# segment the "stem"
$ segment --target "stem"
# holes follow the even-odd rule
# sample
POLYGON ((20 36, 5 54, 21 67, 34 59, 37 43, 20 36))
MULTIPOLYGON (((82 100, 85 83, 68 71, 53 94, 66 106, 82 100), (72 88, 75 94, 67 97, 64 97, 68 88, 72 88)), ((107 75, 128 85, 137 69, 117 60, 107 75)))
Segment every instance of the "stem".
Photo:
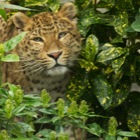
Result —
POLYGON ((0 60, 0 87, 2 84, 2 62, 0 60))
POLYGON ((85 140, 85 129, 82 129, 82 140, 85 140))
MULTIPOLYGON (((86 129, 82 129, 82 140, 85 140, 85 132, 86 134, 85 130, 86 129)), ((87 118, 83 119, 84 127, 85 125, 87 119, 85 119, 87 118)))

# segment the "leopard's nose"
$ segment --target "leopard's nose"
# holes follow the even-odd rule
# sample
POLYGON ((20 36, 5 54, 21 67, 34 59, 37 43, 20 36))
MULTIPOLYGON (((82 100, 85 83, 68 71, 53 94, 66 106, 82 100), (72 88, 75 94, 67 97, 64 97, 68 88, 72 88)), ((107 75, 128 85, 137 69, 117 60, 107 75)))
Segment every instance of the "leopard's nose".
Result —
POLYGON ((48 56, 56 60, 57 60, 62 53, 62 51, 57 51, 59 52, 55 52, 47 54, 48 56))

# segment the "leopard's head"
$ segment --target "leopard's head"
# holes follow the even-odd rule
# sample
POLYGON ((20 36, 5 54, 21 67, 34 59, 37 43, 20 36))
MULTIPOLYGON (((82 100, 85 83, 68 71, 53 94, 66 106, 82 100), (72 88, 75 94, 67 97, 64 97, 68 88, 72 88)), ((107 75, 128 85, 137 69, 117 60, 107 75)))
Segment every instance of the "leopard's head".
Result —
POLYGON ((81 39, 80 35, 77 30, 76 24, 77 24, 75 16, 76 15, 76 11, 75 6, 71 3, 65 3, 57 13, 53 13, 45 12, 38 14, 32 17, 28 17, 22 13, 18 13, 13 16, 13 21, 17 29, 21 31, 27 31, 27 33, 24 38, 18 45, 15 50, 18 54, 20 56, 21 62, 23 66, 23 69, 27 71, 31 71, 35 73, 45 73, 45 75, 60 75, 65 73, 70 70, 70 68, 74 65, 74 61, 78 59, 77 58, 80 52, 81 48, 80 43, 81 45, 81 39))

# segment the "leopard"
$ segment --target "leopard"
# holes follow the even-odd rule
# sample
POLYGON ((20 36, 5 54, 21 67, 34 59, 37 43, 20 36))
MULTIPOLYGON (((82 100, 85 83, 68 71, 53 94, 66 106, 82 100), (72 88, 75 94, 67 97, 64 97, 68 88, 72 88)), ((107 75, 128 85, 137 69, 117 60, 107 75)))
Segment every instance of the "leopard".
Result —
MULTIPOLYGON (((58 12, 44 12, 36 14, 30 17, 25 14, 21 12, 18 12, 13 15, 6 21, 0 16, 0 42, 3 43, 22 32, 26 32, 24 37, 13 50, 10 51, 11 54, 17 54, 19 57, 19 62, 13 62, 3 63, 2 68, 2 74, 3 72, 2 79, 3 83, 8 82, 13 84, 20 85, 26 94, 39 94, 45 88, 52 98, 52 103, 59 99, 57 98, 62 98, 66 101, 66 87, 71 77, 73 69, 81 51, 81 36, 78 30, 77 24, 76 13, 77 15, 76 8, 73 3, 67 2, 62 5, 58 12)), ((69 139, 71 140, 75 140, 73 134, 70 134, 69 139)), ((77 140, 81 139, 80 135, 77 140)))

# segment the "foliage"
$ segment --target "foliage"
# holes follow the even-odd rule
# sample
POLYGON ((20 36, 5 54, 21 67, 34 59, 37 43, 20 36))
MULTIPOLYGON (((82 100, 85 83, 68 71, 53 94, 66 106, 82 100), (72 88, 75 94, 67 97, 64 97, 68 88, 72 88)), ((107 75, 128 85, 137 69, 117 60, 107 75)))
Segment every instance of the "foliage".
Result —
MULTIPOLYGON (((22 115, 27 115, 27 113, 23 114, 30 108, 35 114, 29 117, 38 117, 37 110, 46 115, 53 114, 54 116, 53 120, 41 118, 36 120, 36 122, 45 123, 52 122, 60 129, 60 124, 64 125, 68 123, 72 123, 77 126, 82 128, 90 133, 99 137, 103 137, 107 140, 112 140, 116 139, 120 140, 130 136, 137 136, 130 132, 126 132, 128 129, 136 132, 140 132, 140 113, 139 109, 140 103, 140 99, 139 92, 130 92, 130 90, 132 83, 140 84, 140 54, 138 53, 139 49, 139 36, 140 28, 139 23, 140 19, 139 0, 99 0, 101 1, 93 0, 75 0, 74 3, 76 5, 78 13, 78 27, 83 39, 83 50, 80 57, 79 64, 76 69, 77 71, 74 76, 73 76, 69 85, 67 94, 69 99, 72 100, 70 105, 65 104, 65 102, 60 100, 56 103, 56 108, 52 109, 50 108, 51 104, 47 100, 49 97, 44 98, 40 97, 32 97, 32 95, 23 97, 23 102, 24 108, 20 111, 22 115), (80 111, 78 112, 74 109, 80 108, 74 100, 81 101, 82 99, 86 100, 95 113, 94 116, 88 108, 83 114, 88 112, 87 118, 84 121, 90 118, 89 121, 92 124, 85 123, 82 127, 79 122, 83 121, 83 117, 84 117, 80 111), (111 117, 108 124, 108 126, 104 120, 99 117, 99 115, 111 117), (121 128, 124 131, 120 131, 117 127, 121 128), (43 109, 37 109, 42 105, 43 109), (50 111, 46 111, 46 107, 50 109, 50 111), (65 117, 69 119, 66 122, 65 117), (98 118, 95 114, 99 114, 98 118), (79 114, 82 116, 79 119, 79 114)), ((31 11, 27 13, 30 14, 45 11, 52 11, 57 12, 60 6, 60 0, 43 0, 39 1, 33 0, 26 0, 24 4, 22 3, 26 8, 38 10, 33 12, 31 11)), ((57 132, 51 132, 47 130, 42 130, 36 136, 32 133, 34 129, 25 123, 25 128, 18 132, 22 131, 35 139, 38 135, 49 136, 53 139, 56 135, 61 137, 61 133, 57 134, 57 132), (28 130, 29 127, 28 133, 24 130, 28 130)), ((3 100, 9 97, 2 88, 3 100)), ((8 137, 11 132, 3 130, 0 134, 4 134, 8 137)), ((6 19, 4 11, 0 9, 0 14, 6 19)), ((7 116, 8 118, 12 115, 9 109, 7 116)), ((12 112, 15 108, 11 106, 8 107, 12 112)), ((11 100, 7 100, 7 104, 11 104, 11 100)), ((24 10, 17 7, 14 9, 24 10)), ((13 116, 15 117, 19 112, 13 116)), ((6 8, 6 5, 2 6, 6 8)), ((47 96, 46 94, 41 96, 47 96)), ((21 124, 17 127, 21 126, 21 124)))
POLYGON ((89 107, 86 102, 82 100, 79 105, 74 101, 69 103, 64 101, 63 99, 59 99, 57 102, 53 103, 50 102, 51 98, 47 92, 43 90, 40 97, 33 95, 24 95, 23 91, 20 86, 16 86, 12 84, 6 83, 0 88, 0 117, 1 115, 0 122, 0 139, 11 140, 17 140, 21 139, 26 140, 32 139, 41 140, 47 139, 51 140, 55 140, 57 138, 61 140, 69 140, 68 135, 65 131, 65 127, 69 125, 69 126, 73 125, 76 128, 80 128, 89 132, 90 133, 99 137, 103 134, 105 138, 111 137, 115 139, 118 137, 123 138, 124 136, 131 137, 137 137, 137 135, 132 132, 126 132, 117 130, 117 123, 115 118, 113 117, 110 118, 108 128, 108 132, 101 128, 96 122, 90 124, 86 123, 88 118, 92 118, 101 117, 101 116, 95 114, 94 112, 90 111, 89 107), (39 132, 35 131, 35 124, 42 124, 46 125, 49 123, 54 126, 54 130, 46 128, 44 130, 43 128, 38 131, 39 132), (5 91, 5 86, 7 88, 5 91))
MULTIPOLYGON (((140 118, 139 109, 140 104, 139 99, 139 92, 135 93, 130 92, 131 87, 132 83, 140 84, 140 73, 139 68, 140 64, 139 43, 139 39, 140 25, 139 27, 140 13, 139 6, 140 4, 138 0, 120 1, 122 0, 107 0, 93 1, 75 0, 75 4, 78 8, 78 26, 81 33, 84 38, 83 45, 83 50, 81 55, 80 66, 77 73, 72 79, 69 87, 68 88, 68 96, 72 99, 84 99, 91 104, 97 114, 110 116, 111 115, 115 116, 121 125, 119 127, 127 130, 129 129, 140 133, 139 116, 140 118)), ((104 125, 104 122, 99 122, 99 124, 104 125)))
POLYGON ((17 54, 11 54, 5 55, 5 53, 9 52, 11 50, 16 47, 18 43, 22 40, 26 33, 27 32, 23 32, 21 33, 15 37, 14 37, 8 41, 3 44, 0 44, 0 57, 2 62, 14 62, 19 61, 19 58, 17 54))

